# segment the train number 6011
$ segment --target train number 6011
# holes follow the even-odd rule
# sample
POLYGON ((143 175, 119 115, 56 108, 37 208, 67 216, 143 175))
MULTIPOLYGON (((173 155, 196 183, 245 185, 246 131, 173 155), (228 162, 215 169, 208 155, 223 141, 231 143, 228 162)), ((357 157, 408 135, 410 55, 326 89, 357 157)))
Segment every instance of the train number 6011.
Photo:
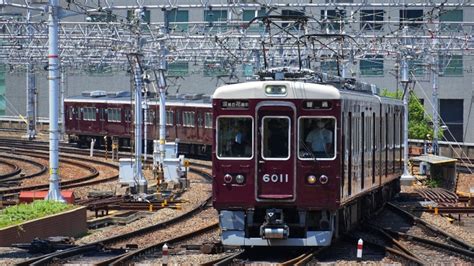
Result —
POLYGON ((263 177, 263 181, 266 183, 272 182, 273 183, 287 183, 288 181, 288 174, 264 174, 263 177))

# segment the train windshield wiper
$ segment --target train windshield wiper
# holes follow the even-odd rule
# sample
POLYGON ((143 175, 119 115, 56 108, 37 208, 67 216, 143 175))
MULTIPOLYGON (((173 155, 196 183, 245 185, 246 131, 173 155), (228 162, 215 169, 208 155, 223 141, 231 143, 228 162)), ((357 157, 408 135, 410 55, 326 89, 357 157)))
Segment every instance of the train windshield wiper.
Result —
POLYGON ((312 160, 317 161, 317 159, 315 155, 310 148, 304 141, 301 141, 302 145, 301 146, 303 147, 305 154, 304 158, 305 157, 306 159, 306 154, 308 154, 312 160))

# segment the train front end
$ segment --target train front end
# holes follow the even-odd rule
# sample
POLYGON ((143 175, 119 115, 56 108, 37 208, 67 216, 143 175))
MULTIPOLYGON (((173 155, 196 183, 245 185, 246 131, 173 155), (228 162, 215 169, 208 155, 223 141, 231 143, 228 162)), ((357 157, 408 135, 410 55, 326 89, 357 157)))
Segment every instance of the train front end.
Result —
POLYGON ((339 206, 339 177, 340 165, 338 153, 339 134, 340 94, 334 86, 291 81, 258 81, 224 86, 217 89, 213 96, 214 133, 213 152, 213 205, 219 212, 223 244, 242 246, 326 246, 330 244, 336 228, 336 213, 339 206))

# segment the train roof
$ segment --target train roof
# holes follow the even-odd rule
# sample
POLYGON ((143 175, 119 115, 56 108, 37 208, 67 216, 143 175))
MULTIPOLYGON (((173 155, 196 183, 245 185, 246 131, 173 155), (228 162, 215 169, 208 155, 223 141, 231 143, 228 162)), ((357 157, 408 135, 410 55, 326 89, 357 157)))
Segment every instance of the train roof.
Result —
MULTIPOLYGON (((66 102, 87 103, 96 103, 119 104, 130 103, 131 99, 131 95, 129 91, 122 91, 102 93, 85 91, 81 93, 81 95, 67 97, 64 101, 66 102)), ((179 94, 177 95, 167 95, 166 105, 173 106, 185 106, 189 105, 196 106, 211 106, 211 99, 209 95, 197 94, 179 94)), ((156 95, 151 95, 148 99, 150 104, 159 103, 159 98, 156 97, 156 95)))
POLYGON ((285 98, 304 99, 308 98, 317 99, 340 99, 341 95, 339 89, 330 84, 325 84, 309 83, 301 81, 288 81, 283 80, 279 81, 256 81, 222 86, 216 89, 212 97, 214 99, 239 99, 246 98, 250 99, 254 98, 276 98, 284 96, 285 98), (286 86, 286 94, 268 94, 265 90, 269 87, 276 87, 279 86, 286 86))

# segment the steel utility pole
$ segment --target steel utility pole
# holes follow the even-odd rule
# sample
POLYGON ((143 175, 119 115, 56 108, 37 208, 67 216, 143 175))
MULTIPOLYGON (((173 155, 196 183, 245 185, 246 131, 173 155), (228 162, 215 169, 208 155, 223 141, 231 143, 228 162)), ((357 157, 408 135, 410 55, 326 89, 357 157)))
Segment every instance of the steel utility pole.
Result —
MULTIPOLYGON (((26 109, 27 115, 27 137, 30 141, 36 138, 36 112, 35 114, 36 108, 36 76, 34 71, 34 67, 31 61, 27 65, 27 73, 26 71, 27 79, 27 111, 26 109)), ((28 32, 30 43, 33 37, 33 30, 30 24, 31 13, 29 9, 27 13, 28 32)))
POLYGON ((433 155, 439 155, 438 144, 439 120, 439 115, 438 108, 439 110, 438 104, 439 106, 438 99, 438 70, 439 72, 438 65, 438 56, 436 48, 438 44, 436 34, 438 34, 438 30, 437 25, 432 42, 433 45, 432 62, 431 68, 432 72, 432 85, 433 93, 432 91, 433 111, 433 155))
POLYGON ((404 113, 403 128, 403 144, 404 148, 403 153, 404 168, 404 172, 399 182, 403 185, 412 185, 415 180, 414 176, 410 174, 409 170, 408 161, 408 121, 409 111, 408 107, 409 91, 409 82, 410 82, 408 70, 408 64, 406 60, 406 56, 403 55, 400 62, 400 81, 404 87, 403 96, 404 113))
POLYGON ((48 31, 49 45, 48 62, 49 102, 49 138, 50 146, 49 150, 50 180, 50 184, 48 194, 45 199, 50 200, 65 202, 60 193, 59 170, 59 136, 60 134, 58 125, 59 105, 59 94, 60 64, 58 51, 59 41, 58 35, 59 27, 59 13, 60 9, 58 0, 49 0, 48 13, 48 31))

